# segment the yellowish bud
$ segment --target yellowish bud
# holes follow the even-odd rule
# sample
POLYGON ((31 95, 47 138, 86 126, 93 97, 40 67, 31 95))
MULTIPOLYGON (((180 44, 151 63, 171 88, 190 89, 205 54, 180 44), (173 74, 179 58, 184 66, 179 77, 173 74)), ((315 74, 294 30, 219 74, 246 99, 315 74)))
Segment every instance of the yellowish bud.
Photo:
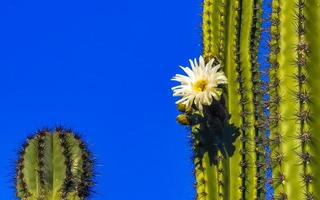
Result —
POLYGON ((185 112, 186 110, 186 105, 182 103, 178 103, 180 104, 177 104, 177 109, 181 112, 185 112))
POLYGON ((177 104, 177 109, 181 112, 187 113, 191 113, 192 109, 191 107, 188 107, 184 104, 181 103, 177 104))
POLYGON ((188 115, 183 114, 179 114, 181 115, 178 115, 176 119, 178 123, 180 123, 182 125, 190 125, 190 122, 187 116, 188 115))

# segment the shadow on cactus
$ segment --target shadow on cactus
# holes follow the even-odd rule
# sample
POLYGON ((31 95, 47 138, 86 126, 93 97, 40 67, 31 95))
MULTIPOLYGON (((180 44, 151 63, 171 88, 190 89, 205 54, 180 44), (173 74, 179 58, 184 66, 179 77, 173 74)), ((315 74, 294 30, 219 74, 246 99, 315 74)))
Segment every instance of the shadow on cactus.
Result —
POLYGON ((28 138, 19 154, 19 160, 17 161, 16 172, 16 194, 19 199, 26 200, 46 200, 50 199, 57 200, 84 200, 90 195, 92 187, 94 184, 93 179, 94 175, 93 170, 94 164, 92 156, 88 150, 86 145, 80 138, 80 137, 71 131, 61 128, 57 128, 53 130, 44 129, 39 131, 33 136, 28 138))
POLYGON ((195 163, 200 165, 202 160, 205 153, 208 153, 209 159, 211 164, 217 165, 219 160, 218 152, 221 152, 222 156, 226 159, 234 154, 235 148, 234 143, 237 138, 240 134, 238 128, 228 122, 229 120, 229 116, 226 110, 225 105, 225 101, 223 96, 220 101, 213 101, 211 105, 203 107, 203 115, 195 114, 190 114, 190 125, 197 127, 192 131, 192 135, 194 154, 195 157, 199 158, 199 163, 195 163))

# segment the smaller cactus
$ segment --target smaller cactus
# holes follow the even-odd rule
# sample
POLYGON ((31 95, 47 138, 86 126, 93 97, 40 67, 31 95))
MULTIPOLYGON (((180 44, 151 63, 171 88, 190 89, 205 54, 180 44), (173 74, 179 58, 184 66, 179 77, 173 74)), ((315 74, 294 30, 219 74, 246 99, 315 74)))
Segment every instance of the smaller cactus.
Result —
POLYGON ((40 130, 33 136, 28 138, 19 154, 19 160, 17 161, 16 172, 16 194, 19 199, 26 200, 46 200, 50 199, 55 200, 85 200, 90 194, 91 189, 94 184, 93 181, 93 167, 94 163, 92 157, 85 144, 78 135, 74 134, 71 130, 67 130, 62 128, 57 128, 53 131, 46 129, 40 130))

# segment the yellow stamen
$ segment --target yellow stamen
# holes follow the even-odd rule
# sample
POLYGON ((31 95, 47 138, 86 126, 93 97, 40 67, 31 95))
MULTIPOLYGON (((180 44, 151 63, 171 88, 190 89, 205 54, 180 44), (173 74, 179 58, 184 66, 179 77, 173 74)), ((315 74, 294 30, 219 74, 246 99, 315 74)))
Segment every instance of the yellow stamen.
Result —
POLYGON ((197 92, 202 92, 206 90, 208 83, 208 81, 204 79, 201 79, 197 81, 193 84, 193 90, 197 92))

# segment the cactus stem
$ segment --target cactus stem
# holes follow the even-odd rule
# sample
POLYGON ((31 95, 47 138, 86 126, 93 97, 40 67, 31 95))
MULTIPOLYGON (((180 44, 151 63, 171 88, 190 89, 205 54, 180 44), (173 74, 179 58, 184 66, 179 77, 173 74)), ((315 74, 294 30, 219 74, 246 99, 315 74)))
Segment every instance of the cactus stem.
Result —
POLYGON ((49 199, 72 200, 83 200, 87 198, 91 192, 91 188, 93 185, 93 163, 92 156, 86 147, 86 145, 69 130, 59 127, 54 130, 44 129, 40 130, 32 137, 28 138, 27 142, 23 145, 23 149, 20 153, 20 157, 17 163, 16 188, 17 197, 23 200, 45 200, 49 199))

